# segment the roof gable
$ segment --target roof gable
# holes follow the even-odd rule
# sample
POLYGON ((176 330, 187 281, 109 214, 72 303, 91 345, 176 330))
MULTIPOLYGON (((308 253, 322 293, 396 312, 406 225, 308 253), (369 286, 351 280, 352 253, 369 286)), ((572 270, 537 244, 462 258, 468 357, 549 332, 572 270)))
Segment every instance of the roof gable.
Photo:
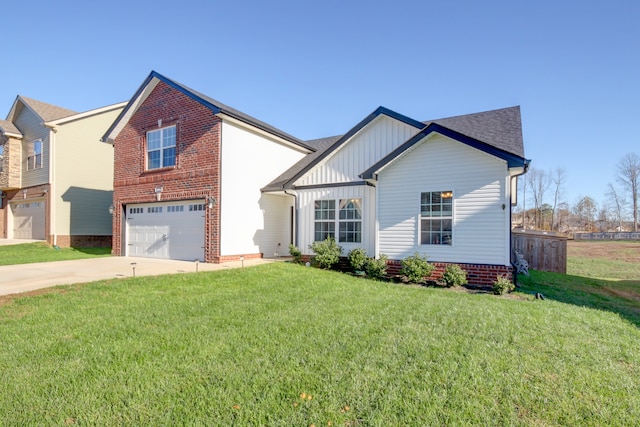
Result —
POLYGON ((15 121, 15 117, 19 114, 20 106, 24 106, 30 110, 44 122, 55 120, 65 117, 77 114, 77 112, 40 101, 19 95, 16 99, 6 119, 10 121, 15 121))
POLYGON ((20 138, 22 137, 22 133, 20 131, 11 121, 5 120, 0 120, 0 134, 3 134, 7 136, 11 136, 15 137, 20 138))
POLYGON ((253 117, 239 111, 222 103, 185 86, 154 71, 152 71, 133 96, 127 105, 101 139, 105 142, 113 142, 119 133, 146 98, 160 81, 211 110, 215 114, 222 114, 267 133, 276 137, 304 148, 310 151, 315 151, 315 149, 297 138, 253 117))
POLYGON ((416 128, 420 129, 424 127, 423 123, 381 106, 380 106, 361 121, 344 135, 308 141, 309 144, 318 146, 318 150, 314 153, 308 155, 262 189, 264 191, 274 191, 291 188, 292 184, 325 159, 334 153, 351 139, 355 135, 381 115, 384 115, 416 128))
POLYGON ((423 141, 431 135, 437 133, 501 159, 507 162, 508 167, 525 167, 529 164, 529 160, 495 146, 468 136, 434 122, 432 122, 421 131, 361 174, 360 177, 364 179, 376 179, 377 173, 406 154, 412 148, 423 141))

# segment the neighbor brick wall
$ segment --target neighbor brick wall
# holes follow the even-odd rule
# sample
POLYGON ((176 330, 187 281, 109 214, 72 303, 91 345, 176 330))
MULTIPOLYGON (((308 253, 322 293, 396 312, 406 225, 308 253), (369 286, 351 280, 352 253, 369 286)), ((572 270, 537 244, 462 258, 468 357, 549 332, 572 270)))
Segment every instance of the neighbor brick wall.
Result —
POLYGON ((117 137, 114 144, 114 194, 113 255, 122 255, 122 206, 134 203, 156 202, 155 188, 162 186, 163 190, 161 197, 161 201, 215 198, 218 202, 213 209, 205 209, 205 262, 220 262, 220 246, 219 242, 220 228, 220 181, 221 121, 211 110, 164 83, 160 82, 135 113, 117 137), (158 128, 158 120, 162 120, 162 127, 176 125, 176 166, 152 171, 145 171, 146 141, 146 132, 158 128))

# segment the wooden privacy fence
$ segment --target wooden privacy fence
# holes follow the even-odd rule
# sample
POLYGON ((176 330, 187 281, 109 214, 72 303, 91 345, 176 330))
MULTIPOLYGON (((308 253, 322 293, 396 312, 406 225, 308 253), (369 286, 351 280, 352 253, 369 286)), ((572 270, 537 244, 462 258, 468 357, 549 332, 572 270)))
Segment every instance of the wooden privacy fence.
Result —
MULTIPOLYGON (((524 258, 528 263, 530 269, 566 274, 567 255, 567 238, 540 232, 512 231, 512 245, 513 251, 522 254, 524 258)), ((515 254, 512 254, 512 260, 515 260, 515 254)))

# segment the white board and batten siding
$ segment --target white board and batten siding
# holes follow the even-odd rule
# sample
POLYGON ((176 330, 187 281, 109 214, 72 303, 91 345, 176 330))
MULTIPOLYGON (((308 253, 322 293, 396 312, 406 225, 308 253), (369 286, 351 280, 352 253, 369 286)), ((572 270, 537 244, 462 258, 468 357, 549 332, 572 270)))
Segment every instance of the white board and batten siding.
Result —
MULTIPOLYGON (((298 247, 304 254, 311 254, 310 245, 314 242, 315 228, 315 200, 336 200, 336 210, 339 205, 339 200, 357 198, 362 199, 362 243, 353 243, 337 242, 343 249, 342 255, 346 256, 350 250, 360 247, 365 249, 371 257, 375 252, 375 188, 367 185, 359 185, 357 186, 350 186, 301 190, 296 191, 297 195, 298 207, 297 211, 299 216, 298 247)), ((338 233, 338 226, 336 222, 336 233, 338 233)))
POLYGON ((296 186, 319 185, 330 183, 341 183, 361 180, 358 175, 363 172, 418 132, 420 130, 405 123, 381 114, 358 132, 340 148, 296 182, 296 186))
POLYGON ((509 233, 510 191, 508 171, 505 161, 443 136, 436 134, 417 144, 414 148, 382 170, 378 176, 377 190, 379 217, 379 253, 388 255, 392 259, 403 259, 417 252, 428 257, 430 261, 501 265, 509 265, 509 233), (420 245, 420 202, 421 192, 453 191, 453 216, 452 245, 420 245))
POLYGON ((307 154, 303 149, 284 144, 224 119, 222 125, 222 149, 221 206, 221 256, 228 256, 262 253, 264 257, 272 257, 277 252, 283 255, 288 254, 288 246, 292 239, 291 234, 293 198, 289 196, 266 194, 262 194, 260 189, 307 154))

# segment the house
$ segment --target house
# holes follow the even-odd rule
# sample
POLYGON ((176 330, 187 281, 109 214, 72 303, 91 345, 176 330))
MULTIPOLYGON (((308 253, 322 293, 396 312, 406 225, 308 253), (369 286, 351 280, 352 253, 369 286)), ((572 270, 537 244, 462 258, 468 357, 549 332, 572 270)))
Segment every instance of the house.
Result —
POLYGON ((113 153, 111 148, 99 143, 100 136, 124 107, 124 103, 109 106, 80 113, 22 96, 17 96, 6 119, 0 121, 0 238, 28 239, 45 240, 51 244, 61 246, 109 246, 111 242, 111 217, 108 212, 112 197, 113 173, 113 153))
POLYGON ((219 262, 241 258, 286 255, 289 242, 310 256, 310 244, 333 236, 343 248, 343 254, 356 247, 365 248, 370 256, 388 255, 392 266, 417 252, 430 258, 441 270, 448 263, 462 264, 473 283, 488 284, 498 275, 511 273, 511 206, 516 202, 516 178, 527 171, 529 162, 524 155, 519 107, 422 122, 380 107, 343 135, 309 141, 299 139, 152 71, 101 140, 115 145, 113 254, 219 262))
POLYGON ((283 193, 263 193, 259 189, 314 150, 304 142, 276 128, 195 91, 156 72, 151 72, 103 137, 103 141, 113 144, 114 158, 113 231, 113 251, 115 255, 197 260, 216 263, 232 259, 285 255, 293 238, 293 198, 283 193))
POLYGON ((515 107, 424 122, 418 121, 380 106, 343 136, 316 141, 320 148, 263 188, 264 193, 290 194, 294 198, 297 217, 297 246, 308 255, 310 243, 333 237, 343 249, 343 255, 357 247, 364 247, 370 256, 387 255, 396 271, 400 260, 417 253, 434 262, 441 272, 448 263, 458 263, 468 272, 470 283, 491 284, 497 276, 511 273, 511 206, 516 203, 517 176, 526 172, 529 162, 524 156, 519 106, 515 107))

